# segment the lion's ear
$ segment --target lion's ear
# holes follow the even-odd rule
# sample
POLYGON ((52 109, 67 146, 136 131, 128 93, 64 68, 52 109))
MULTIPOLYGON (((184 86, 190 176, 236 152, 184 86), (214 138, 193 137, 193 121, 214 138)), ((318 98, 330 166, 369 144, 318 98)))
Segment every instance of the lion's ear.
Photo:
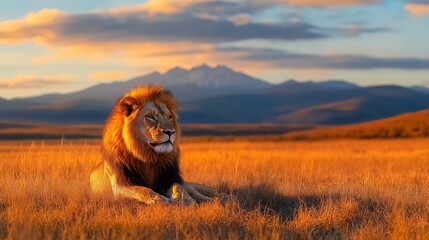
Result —
POLYGON ((120 108, 122 113, 127 117, 131 115, 138 107, 137 101, 135 98, 128 96, 126 96, 120 100, 120 108))

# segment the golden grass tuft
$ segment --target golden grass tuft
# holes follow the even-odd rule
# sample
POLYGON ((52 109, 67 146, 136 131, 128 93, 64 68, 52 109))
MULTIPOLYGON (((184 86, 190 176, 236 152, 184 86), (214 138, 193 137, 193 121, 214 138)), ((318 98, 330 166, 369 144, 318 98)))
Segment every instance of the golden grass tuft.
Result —
POLYGON ((223 205, 216 202, 189 207, 173 206, 145 206, 133 201, 115 201, 109 198, 91 197, 89 190, 89 175, 91 170, 100 160, 99 141, 47 142, 0 142, 0 238, 13 239, 129 239, 180 238, 199 239, 203 238, 236 239, 250 238, 261 239, 307 238, 394 239, 429 239, 429 139, 409 140, 357 140, 313 142, 190 142, 182 144, 182 169, 185 179, 212 185, 232 194, 235 198, 223 205))

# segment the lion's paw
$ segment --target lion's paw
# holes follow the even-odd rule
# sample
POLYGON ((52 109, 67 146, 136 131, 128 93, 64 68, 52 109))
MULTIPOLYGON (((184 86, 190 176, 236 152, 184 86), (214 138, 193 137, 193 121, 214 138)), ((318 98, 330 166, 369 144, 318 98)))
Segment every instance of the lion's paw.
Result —
POLYGON ((196 203, 196 202, 193 198, 189 197, 179 197, 175 198, 171 198, 170 201, 174 204, 178 205, 182 205, 186 206, 195 205, 196 203))
POLYGON ((149 202, 147 203, 151 205, 154 204, 161 205, 170 204, 171 202, 172 201, 168 198, 163 196, 161 196, 155 195, 157 196, 153 196, 149 202))

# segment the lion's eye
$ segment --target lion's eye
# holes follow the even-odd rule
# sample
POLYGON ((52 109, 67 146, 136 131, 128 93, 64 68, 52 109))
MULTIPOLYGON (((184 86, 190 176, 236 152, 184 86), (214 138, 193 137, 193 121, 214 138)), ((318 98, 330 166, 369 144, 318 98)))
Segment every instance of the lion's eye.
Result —
POLYGON ((173 116, 171 115, 169 115, 168 120, 170 120, 170 122, 173 118, 173 116))
POLYGON ((147 114, 146 119, 153 121, 155 121, 155 117, 152 115, 148 115, 147 114))

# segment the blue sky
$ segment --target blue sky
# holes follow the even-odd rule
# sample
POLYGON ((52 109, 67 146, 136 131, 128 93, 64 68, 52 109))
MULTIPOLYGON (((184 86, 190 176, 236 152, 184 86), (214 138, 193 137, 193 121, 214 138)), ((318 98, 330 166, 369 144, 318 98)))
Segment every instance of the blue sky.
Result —
POLYGON ((343 79, 363 85, 393 84, 406 86, 429 83, 429 1, 383 0, 268 0, 264 1, 250 0, 227 0, 223 1, 201 0, 113 1, 100 0, 90 1, 19 0, 0 2, 0 97, 8 98, 30 96, 53 92, 71 92, 99 83, 122 80, 154 71, 165 71, 176 66, 188 68, 205 63, 214 66, 221 64, 271 82, 276 83, 289 79, 308 80, 343 79))

